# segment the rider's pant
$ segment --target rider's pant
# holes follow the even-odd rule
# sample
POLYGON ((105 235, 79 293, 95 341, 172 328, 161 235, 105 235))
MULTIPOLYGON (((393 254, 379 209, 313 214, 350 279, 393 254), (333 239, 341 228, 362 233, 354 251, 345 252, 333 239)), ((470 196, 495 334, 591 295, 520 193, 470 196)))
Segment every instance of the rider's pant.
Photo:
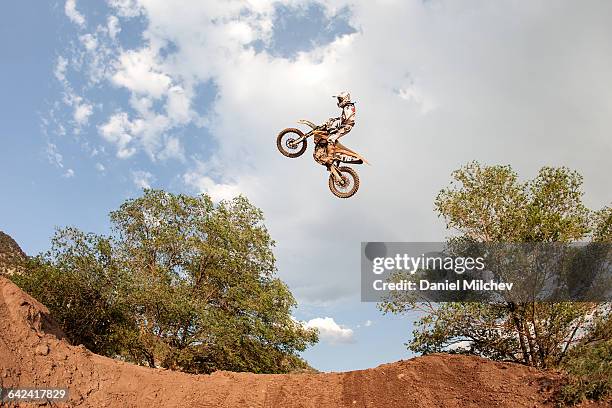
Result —
POLYGON ((347 134, 351 131, 354 124, 348 124, 339 128, 336 133, 337 134, 336 141, 347 134))
MULTIPOLYGON (((346 124, 338 129, 335 133, 335 141, 337 141, 342 137, 349 133, 354 125, 355 124, 346 124)), ((328 157, 332 157, 334 150, 334 143, 328 143, 327 147, 327 151, 328 157)))

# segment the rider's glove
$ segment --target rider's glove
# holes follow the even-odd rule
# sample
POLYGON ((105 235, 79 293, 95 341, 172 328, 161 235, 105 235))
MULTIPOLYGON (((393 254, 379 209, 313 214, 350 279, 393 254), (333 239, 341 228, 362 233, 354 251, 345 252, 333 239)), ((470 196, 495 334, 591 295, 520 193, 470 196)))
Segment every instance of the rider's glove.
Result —
POLYGON ((338 122, 338 118, 330 118, 326 123, 326 127, 330 129, 338 127, 336 125, 335 127, 337 120, 338 122))

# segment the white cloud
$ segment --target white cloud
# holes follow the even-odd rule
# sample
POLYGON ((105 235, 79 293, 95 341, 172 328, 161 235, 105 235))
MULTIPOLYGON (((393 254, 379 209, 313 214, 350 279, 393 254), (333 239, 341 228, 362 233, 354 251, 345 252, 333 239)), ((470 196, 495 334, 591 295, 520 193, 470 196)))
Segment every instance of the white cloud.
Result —
POLYGON ((107 31, 109 36, 113 39, 115 39, 118 33, 121 32, 121 27, 119 21, 119 20, 116 16, 112 15, 108 17, 107 22, 107 31))
POLYGON ((86 34, 79 37, 79 38, 81 42, 87 51, 94 51, 98 46, 98 42, 97 38, 93 35, 89 33, 86 34))
POLYGON ((241 192, 237 185, 220 183, 215 182, 213 179, 196 170, 188 172, 183 175, 183 182, 200 193, 206 193, 212 197, 213 201, 228 200, 238 196, 241 192))
POLYGON ((157 53, 151 46, 136 50, 122 51, 114 65, 115 72, 111 75, 112 83, 125 88, 131 93, 130 106, 136 113, 130 120, 125 112, 112 115, 100 129, 103 138, 117 145, 119 157, 126 158, 130 157, 141 147, 153 161, 170 159, 185 160, 184 152, 179 139, 168 133, 177 127, 191 123, 197 117, 191 108, 191 92, 180 85, 172 85, 173 81, 171 75, 164 72, 159 62, 157 53), (165 99, 162 111, 156 108, 155 101, 165 99))
POLYGON ((68 18, 74 23, 81 27, 85 27, 85 19, 83 15, 76 9, 76 0, 66 0, 64 8, 65 13, 68 18))
POLYGON ((48 142, 46 148, 46 153, 48 161, 53 165, 59 168, 63 168, 64 167, 62 154, 59 152, 57 146, 53 143, 48 142))
MULTIPOLYGON (((51 164, 59 169, 63 169, 65 168, 63 160, 63 155, 59 152, 57 147, 54 143, 48 142, 46 146, 45 152, 48 160, 51 164)), ((74 177, 75 173, 73 169, 69 168, 64 171, 62 177, 66 178, 70 178, 74 177)))
POLYGON ((68 65, 68 60, 62 56, 60 55, 57 59, 56 65, 54 71, 54 76, 62 83, 66 81, 66 76, 65 76, 68 65))
POLYGON ((107 0, 108 4, 116 10, 119 16, 124 17, 130 18, 131 17, 135 17, 141 14, 142 9, 137 0, 107 0))
POLYGON ((405 88, 400 88, 397 93, 400 98, 404 100, 412 103, 416 105, 419 109, 422 114, 426 114, 431 112, 436 108, 436 104, 432 100, 430 96, 424 95, 416 86, 412 85, 405 88))
POLYGON ((147 189, 151 188, 151 184, 155 179, 151 173, 146 171, 139 170, 132 172, 132 180, 136 187, 143 189, 147 189))
POLYGON ((100 172, 104 172, 106 170, 105 166, 101 163, 97 162, 95 166, 96 170, 98 170, 100 172))
POLYGON ((165 146, 158 155, 158 159, 165 160, 173 158, 183 161, 185 160, 184 150, 181 144, 179 139, 175 137, 170 137, 165 141, 165 146))
POLYGON ((187 124, 192 119, 191 102, 189 96, 187 96, 185 90, 179 86, 174 86, 168 90, 166 110, 168 117, 178 124, 187 124))
POLYGON ((122 86, 135 93, 156 98, 160 98, 168 89, 171 83, 171 78, 166 74, 161 72, 156 62, 154 52, 150 49, 144 48, 139 50, 129 50, 122 53, 119 58, 116 64, 116 71, 112 78, 113 82, 117 85, 122 86))
POLYGON ((99 127, 99 133, 108 141, 117 145, 117 157, 124 159, 133 155, 136 150, 129 145, 133 138, 130 133, 131 131, 132 125, 126 112, 122 112, 112 115, 106 123, 99 127))
POLYGON ((73 117, 78 127, 85 126, 88 122, 89 118, 93 112, 93 105, 86 103, 76 104, 73 117))
MULTIPOLYGON (((73 132, 76 134, 80 133, 81 128, 89 123, 89 119, 93 112, 93 105, 85 100, 82 96, 76 94, 66 77, 66 72, 68 64, 68 60, 61 56, 59 56, 54 71, 55 76, 61 84, 64 90, 62 101, 65 105, 72 108, 72 118, 73 132)), ((62 124, 58 124, 60 129, 57 133, 65 133, 65 130, 62 124)), ((54 122, 56 120, 54 111, 52 114, 54 122)))
POLYGON ((458 351, 459 350, 469 350, 471 345, 473 345, 471 341, 464 340, 466 341, 462 341, 449 345, 448 350, 458 351))
POLYGON ((360 324, 355 327, 359 328, 366 327, 371 327, 373 324, 374 323, 370 320, 366 320, 363 324, 360 324))
POLYGON ((354 341, 353 334, 353 330, 347 327, 337 324, 333 318, 329 317, 325 317, 323 318, 314 318, 305 323, 305 327, 310 328, 315 328, 319 330, 319 335, 321 340, 334 345, 336 344, 351 343, 354 341))

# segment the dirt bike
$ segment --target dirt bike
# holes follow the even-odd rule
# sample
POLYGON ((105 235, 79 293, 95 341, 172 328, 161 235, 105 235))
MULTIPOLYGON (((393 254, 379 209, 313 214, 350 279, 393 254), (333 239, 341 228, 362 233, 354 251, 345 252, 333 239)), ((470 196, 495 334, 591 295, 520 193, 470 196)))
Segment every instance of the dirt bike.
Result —
POLYGON ((328 184, 331 191, 334 195, 340 198, 348 198, 354 195, 357 191, 359 187, 359 178, 357 173, 353 168, 346 166, 340 166, 341 163, 346 164, 369 164, 364 157, 348 148, 337 142, 334 144, 333 157, 328 157, 327 150, 327 140, 330 135, 330 129, 327 123, 318 126, 307 120, 299 120, 298 123, 305 124, 312 129, 304 134, 301 130, 294 128, 288 128, 281 131, 277 137, 277 146, 280 152, 285 156, 291 158, 296 158, 302 155, 305 151, 307 147, 307 139, 312 136, 315 144, 313 155, 315 162, 325 166, 330 173, 328 184))

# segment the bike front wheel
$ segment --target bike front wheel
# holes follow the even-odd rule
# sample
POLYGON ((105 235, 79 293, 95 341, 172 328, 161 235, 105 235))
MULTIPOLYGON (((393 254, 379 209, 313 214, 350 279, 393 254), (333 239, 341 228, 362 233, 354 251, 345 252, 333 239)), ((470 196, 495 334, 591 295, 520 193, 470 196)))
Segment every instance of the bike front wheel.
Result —
POLYGON ((297 158, 303 154, 307 147, 307 140, 305 139, 299 143, 295 143, 295 141, 302 137, 303 133, 299 129, 291 128, 287 128, 280 132, 277 138, 277 146, 279 150, 284 156, 292 158, 297 158))

